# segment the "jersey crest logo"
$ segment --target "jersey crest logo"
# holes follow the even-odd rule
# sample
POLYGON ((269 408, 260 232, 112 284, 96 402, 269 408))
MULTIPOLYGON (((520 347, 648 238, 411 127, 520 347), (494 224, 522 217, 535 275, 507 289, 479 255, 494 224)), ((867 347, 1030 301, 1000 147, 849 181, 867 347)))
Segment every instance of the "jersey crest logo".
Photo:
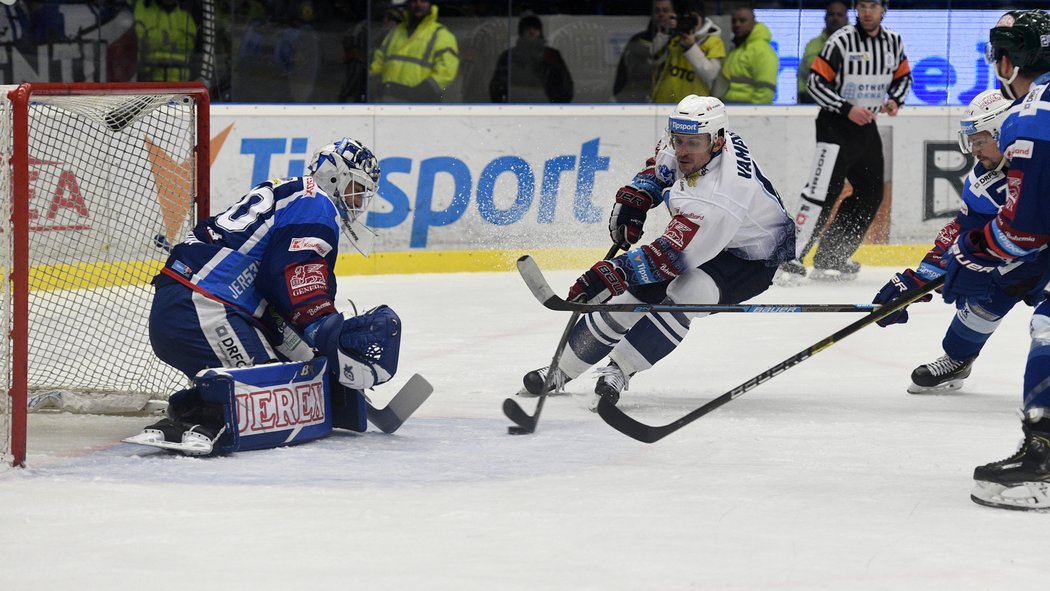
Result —
POLYGON ((285 269, 286 279, 293 303, 301 302, 317 292, 327 290, 327 265, 320 263, 308 263, 293 265, 285 269))
POLYGON ((663 235, 678 251, 684 250, 689 243, 698 231, 699 226, 679 216, 675 216, 668 225, 663 235))

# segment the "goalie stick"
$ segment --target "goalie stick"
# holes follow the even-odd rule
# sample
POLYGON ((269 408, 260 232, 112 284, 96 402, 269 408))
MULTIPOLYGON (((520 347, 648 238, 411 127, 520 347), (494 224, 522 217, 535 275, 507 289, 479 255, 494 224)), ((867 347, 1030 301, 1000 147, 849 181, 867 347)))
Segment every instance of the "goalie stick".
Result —
POLYGON ((389 434, 394 432, 426 401, 433 391, 432 385, 420 374, 414 374, 400 389, 384 408, 373 407, 370 402, 367 402, 367 419, 383 432, 389 434))
MULTIPOLYGON (((572 329, 581 315, 580 311, 574 311, 559 341, 544 381, 543 388, 539 396, 534 414, 530 415, 512 398, 505 399, 503 406, 503 413, 516 424, 508 427, 508 434, 530 434, 534 432, 558 367, 561 356, 565 348, 572 329)), ((613 245, 605 256, 604 260, 611 258, 619 251, 619 245, 613 245)), ((518 260, 519 272, 520 272, 522 260, 528 258, 531 262, 532 258, 527 255, 518 260)))
POLYGON ((671 312, 695 312, 796 313, 827 312, 871 312, 881 307, 874 304, 742 304, 732 305, 710 304, 655 304, 633 303, 620 304, 571 302, 559 297, 553 290, 532 257, 524 254, 517 262, 519 273, 536 299, 548 309, 581 313, 600 312, 627 312, 648 313, 671 312))
POLYGON ((766 370, 669 424, 658 426, 647 425, 629 416, 606 399, 600 399, 598 406, 598 413, 605 422, 622 433, 644 443, 652 443, 661 439, 733 400, 848 336, 913 303, 943 284, 944 275, 927 283, 920 288, 904 294, 851 324, 798 353, 766 370))

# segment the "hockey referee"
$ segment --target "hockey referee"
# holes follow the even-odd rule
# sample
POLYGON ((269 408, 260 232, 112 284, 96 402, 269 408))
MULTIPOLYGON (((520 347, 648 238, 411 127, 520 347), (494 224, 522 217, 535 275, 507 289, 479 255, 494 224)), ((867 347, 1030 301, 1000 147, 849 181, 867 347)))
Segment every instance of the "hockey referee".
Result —
POLYGON ((782 265, 783 277, 804 276, 806 271, 800 262, 816 239, 815 230, 822 229, 848 178, 854 194, 842 203, 834 219, 824 232, 814 257, 814 270, 810 278, 817 280, 847 280, 855 278, 860 266, 850 258, 860 245, 882 202, 884 180, 882 143, 875 122, 878 112, 895 116, 909 91, 912 79, 901 36, 880 26, 886 10, 886 0, 859 0, 854 3, 857 24, 844 26, 829 37, 813 63, 808 80, 808 92, 821 108, 816 121, 816 150, 796 221, 797 259, 782 265))

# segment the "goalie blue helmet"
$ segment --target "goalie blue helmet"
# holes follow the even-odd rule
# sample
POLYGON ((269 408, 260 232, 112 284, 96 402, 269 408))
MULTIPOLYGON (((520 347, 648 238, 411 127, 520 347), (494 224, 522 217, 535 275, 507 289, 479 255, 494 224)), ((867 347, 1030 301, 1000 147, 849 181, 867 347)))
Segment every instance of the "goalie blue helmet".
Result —
POLYGON ((380 168, 377 160, 373 153, 359 141, 344 137, 331 144, 323 147, 311 158, 307 170, 319 188, 329 196, 334 204, 347 231, 355 235, 351 226, 368 207, 376 191, 380 174, 380 168))

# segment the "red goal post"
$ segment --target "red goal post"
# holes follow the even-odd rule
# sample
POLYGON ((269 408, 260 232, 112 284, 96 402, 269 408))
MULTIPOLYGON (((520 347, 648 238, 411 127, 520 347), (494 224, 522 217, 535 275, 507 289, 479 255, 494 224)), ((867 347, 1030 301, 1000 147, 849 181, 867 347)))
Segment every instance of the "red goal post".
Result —
POLYGON ((5 363, 0 395, 0 457, 16 466, 25 465, 28 404, 63 398, 97 402, 86 407, 90 412, 125 411, 149 399, 163 398, 186 381, 184 376, 157 360, 149 344, 147 321, 152 292, 149 282, 162 265, 168 249, 209 213, 209 98, 205 86, 195 83, 45 84, 0 87, 0 151, 7 166, 0 167, 0 326, 0 355, 5 363))

